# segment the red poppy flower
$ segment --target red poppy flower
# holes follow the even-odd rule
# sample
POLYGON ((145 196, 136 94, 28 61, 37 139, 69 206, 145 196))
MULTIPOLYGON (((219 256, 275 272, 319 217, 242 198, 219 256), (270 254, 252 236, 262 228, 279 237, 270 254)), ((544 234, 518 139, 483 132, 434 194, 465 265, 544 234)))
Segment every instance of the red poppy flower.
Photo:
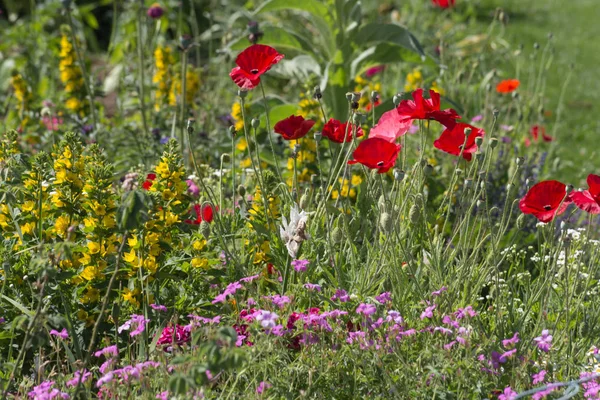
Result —
POLYGON ((258 44, 254 44, 240 53, 236 59, 237 67, 232 69, 230 76, 235 83, 241 88, 248 89, 252 89, 260 83, 260 76, 269 70, 275 64, 285 57, 273 48, 269 46, 258 44))
POLYGON ((381 138, 368 138, 360 143, 353 153, 354 160, 348 160, 348 164, 353 164, 360 163, 371 169, 378 169, 378 173, 384 173, 394 166, 401 148, 400 144, 395 144, 381 138))
POLYGON ((365 75, 366 78, 370 78, 380 73, 385 70, 386 65, 377 65, 375 66, 370 68, 366 70, 365 75))
POLYGON ((565 211, 571 202, 570 198, 566 196, 566 185, 555 180, 549 180, 540 182, 534 185, 520 201, 519 206, 521 210, 524 214, 533 214, 539 220, 545 223, 551 221, 555 215, 560 215, 565 211))
POLYGON ((455 4, 455 0, 432 0, 432 4, 437 7, 444 8, 449 8, 454 6, 455 4))
POLYGON ((509 80, 504 80, 499 83, 498 82, 497 89, 496 87, 498 93, 510 93, 514 91, 519 87, 520 83, 520 81, 516 79, 507 79, 509 80))
POLYGON ((382 103, 379 95, 378 95, 374 103, 370 102, 369 103, 365 105, 365 109, 368 113, 369 112, 373 109, 373 106, 376 107, 380 105, 382 103))
POLYGON ((436 120, 446 126, 450 126, 460 117, 454 109, 440 110, 440 94, 430 89, 430 99, 423 99, 423 89, 419 88, 412 93, 413 100, 402 100, 397 109, 401 120, 424 119, 431 119, 436 120))
POLYGON ((587 177, 587 182, 589 187, 588 190, 572 192, 570 197, 577 207, 591 214, 600 214, 600 176, 592 174, 587 177))
POLYGON ((338 143, 348 142, 352 140, 353 131, 356 127, 356 137, 360 137, 364 135, 361 126, 356 126, 350 123, 342 123, 339 121, 332 118, 324 126, 322 132, 322 136, 327 138, 331 141, 338 143))
POLYGON ((199 225, 203 221, 210 223, 213 221, 214 213, 213 206, 207 204, 202 207, 198 204, 197 204, 192 207, 196 215, 196 220, 190 220, 188 219, 183 222, 190 224, 199 225))
POLYGON ((390 142, 395 142, 398 138, 407 133, 412 125, 413 121, 412 119, 402 119, 397 109, 393 109, 382 114, 377 124, 369 131, 369 138, 373 138, 378 137, 386 140, 390 142))
POLYGON ((145 181, 143 182, 142 187, 145 190, 150 190, 148 189, 152 186, 153 182, 156 178, 156 174, 152 173, 149 173, 147 176, 145 181))
POLYGON ((306 120, 301 116, 290 115, 292 116, 278 122, 274 126, 274 131, 277 133, 282 135, 284 139, 289 140, 293 140, 298 139, 303 137, 311 130, 315 123, 315 121, 311 120, 306 120))
MULTIPOLYGON (((550 142, 554 140, 554 138, 546 134, 546 132, 545 127, 538 125, 534 125, 531 127, 530 134, 533 138, 533 142, 538 142, 540 133, 541 133, 542 139, 545 142, 550 142)), ((528 147, 530 146, 532 142, 529 138, 525 138, 525 146, 528 147)))
POLYGON ((458 156, 462 153, 462 157, 468 161, 472 160, 472 154, 477 151, 477 146, 475 142, 475 138, 485 136, 485 131, 484 130, 465 123, 456 123, 453 127, 445 129, 437 140, 434 141, 434 147, 447 153, 458 156), (471 132, 465 144, 465 128, 470 128, 471 132))

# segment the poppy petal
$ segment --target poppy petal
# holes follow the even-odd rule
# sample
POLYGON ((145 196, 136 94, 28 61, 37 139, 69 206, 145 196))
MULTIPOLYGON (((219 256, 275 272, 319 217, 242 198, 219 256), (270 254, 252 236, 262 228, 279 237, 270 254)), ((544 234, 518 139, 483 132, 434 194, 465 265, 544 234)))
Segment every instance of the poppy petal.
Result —
POLYGON ((377 169, 379 173, 384 173, 394 166, 401 148, 398 144, 392 143, 382 138, 368 138, 360 143, 353 153, 353 160, 347 161, 350 164, 360 163, 371 169, 377 169))
POLYGON ((552 220, 554 216, 562 214, 572 202, 571 195, 565 198, 566 192, 566 185, 558 181, 552 180, 540 182, 531 187, 525 196, 519 201, 519 207, 524 214, 532 214, 542 222, 548 222, 552 220))
POLYGON ((289 140, 293 140, 298 139, 303 137, 311 130, 315 123, 315 121, 311 120, 306 120, 301 116, 297 116, 293 115, 289 117, 276 123, 274 127, 274 131, 279 134, 283 136, 284 139, 289 140))
POLYGON ((584 191, 573 192, 571 195, 571 198, 577 207, 586 212, 593 214, 600 214, 600 206, 589 191, 586 190, 584 191))
POLYGON ((382 114, 377 125, 370 130, 369 134, 369 138, 373 138, 378 137, 386 140, 390 142, 394 142, 400 137, 408 132, 412 124, 412 119, 402 119, 397 109, 393 109, 382 114))

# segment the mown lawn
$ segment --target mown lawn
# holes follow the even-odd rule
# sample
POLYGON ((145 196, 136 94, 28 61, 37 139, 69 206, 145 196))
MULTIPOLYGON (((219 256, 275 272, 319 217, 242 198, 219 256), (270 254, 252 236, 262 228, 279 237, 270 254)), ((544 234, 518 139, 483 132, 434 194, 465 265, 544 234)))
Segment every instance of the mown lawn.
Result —
POLYGON ((600 136, 600 77, 598 68, 600 64, 598 10, 598 0, 493 0, 488 3, 508 11, 509 21, 506 31, 506 39, 516 45, 522 43, 526 49, 531 49, 537 41, 543 48, 548 39, 548 34, 552 32, 555 51, 554 63, 547 78, 547 109, 555 113, 563 86, 571 65, 575 66, 565 97, 565 106, 556 149, 561 161, 559 177, 576 185, 581 183, 578 179, 600 170, 600 159, 598 159, 598 140, 600 136))

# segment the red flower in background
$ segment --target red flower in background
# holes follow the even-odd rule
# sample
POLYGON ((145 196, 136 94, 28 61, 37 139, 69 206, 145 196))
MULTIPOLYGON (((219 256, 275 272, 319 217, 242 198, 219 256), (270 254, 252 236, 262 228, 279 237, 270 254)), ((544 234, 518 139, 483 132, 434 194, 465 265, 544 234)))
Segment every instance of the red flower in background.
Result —
POLYGON ((214 215, 214 210, 212 205, 205 204, 202 208, 199 204, 193 205, 193 209, 196 215, 196 219, 192 220, 188 219, 184 221, 185 223, 197 225, 204 221, 211 223, 213 219, 214 215))
POLYGON ((570 196, 571 199, 578 208, 592 214, 600 214, 600 176, 592 174, 589 174, 587 180, 588 186, 588 190, 572 192, 570 196))
POLYGON ((534 185, 523 198, 519 201, 519 207, 524 214, 533 214, 539 220, 545 223, 551 221, 555 215, 559 215, 563 213, 571 203, 570 196, 566 196, 566 185, 556 180, 549 180, 540 182, 534 185))
POLYGON ((465 123, 456 123, 451 128, 446 128, 438 139, 434 141, 434 147, 447 153, 460 156, 462 150, 462 157, 468 161, 472 160, 472 154, 477 151, 477 146, 475 142, 475 137, 482 137, 486 134, 484 130, 465 123), (471 133, 465 142, 465 128, 471 128, 471 133))
MULTIPOLYGON (((352 136, 355 126, 350 123, 342 123, 339 121, 332 118, 325 124, 322 131, 322 135, 327 138, 331 141, 338 143, 348 142, 352 140, 352 136)), ((356 126, 356 137, 360 137, 364 135, 361 126, 356 126)))
MULTIPOLYGON (((537 143, 539 140, 540 133, 541 133, 542 139, 544 142, 551 142, 555 139, 554 138, 546 134, 546 130, 545 127, 538 125, 534 125, 531 127, 530 134, 533 138, 533 142, 537 143)), ((528 147, 530 146, 532 142, 529 138, 525 138, 525 146, 528 147)))
POLYGON ((432 0, 432 4, 437 7, 442 8, 449 8, 454 6, 455 4, 455 0, 432 0))
POLYGON ((278 122, 274 126, 274 131, 277 133, 282 135, 284 139, 289 140, 293 140, 298 139, 303 137, 311 130, 315 123, 315 121, 311 120, 306 120, 301 116, 290 115, 292 116, 278 122))
POLYGON ((152 173, 148 174, 145 181, 143 182, 142 187, 145 190, 149 190, 153 183, 153 182, 156 178, 156 174, 152 173))
POLYGON ((378 173, 384 173, 394 166, 401 148, 401 146, 390 142, 387 140, 380 138, 370 138, 361 142, 353 153, 354 160, 348 160, 348 164, 353 164, 360 163, 372 169, 378 169, 378 173))
POLYGON ((285 57, 273 48, 269 46, 259 44, 255 44, 247 48, 239 54, 236 60, 237 67, 233 68, 230 74, 231 79, 241 88, 246 89, 252 89, 260 83, 260 76, 269 70, 275 64, 285 57))
POLYGON ((507 79, 509 80, 504 80, 499 83, 498 83, 496 88, 498 93, 510 93, 514 91, 519 87, 520 83, 520 81, 516 79, 507 79))
POLYGON ((429 90, 430 98, 425 100, 423 97, 423 89, 419 88, 412 93, 413 100, 404 100, 398 105, 397 110, 401 121, 417 119, 432 119, 437 121, 448 127, 455 123, 455 120, 461 118, 454 109, 440 110, 440 94, 432 90, 429 90))

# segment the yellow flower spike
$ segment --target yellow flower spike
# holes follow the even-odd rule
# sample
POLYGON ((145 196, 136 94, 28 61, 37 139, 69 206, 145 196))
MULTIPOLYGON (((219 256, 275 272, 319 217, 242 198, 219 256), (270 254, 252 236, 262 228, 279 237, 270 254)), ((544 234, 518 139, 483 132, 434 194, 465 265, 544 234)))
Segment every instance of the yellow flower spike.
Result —
POLYGON ((28 212, 33 210, 35 206, 35 203, 32 201, 27 201, 23 203, 21 207, 22 211, 26 211, 28 212))
POLYGON ((359 175, 355 174, 356 175, 352 175, 351 182, 352 186, 358 186, 363 182, 363 178, 359 175))
POLYGON ((61 216, 56 219, 55 224, 54 226, 57 233, 60 237, 65 237, 66 233, 69 228, 69 218, 65 216, 61 216))
POLYGON ((157 257, 160 255, 161 251, 160 245, 158 244, 152 244, 150 247, 150 248, 149 252, 151 256, 157 257))
POLYGON ((154 232, 152 232, 146 236, 146 242, 149 244, 159 243, 159 237, 158 233, 154 232))
POLYGON ((145 268, 153 273, 155 273, 157 269, 157 265, 156 262, 155 257, 151 256, 145 259, 143 264, 145 268))
POLYGON ((116 220, 114 216, 115 215, 105 215, 102 220, 102 221, 104 228, 109 229, 111 229, 115 227, 116 225, 116 220))
POLYGON ((97 220, 91 217, 85 217, 83 221, 86 229, 94 229, 97 225, 97 220))

